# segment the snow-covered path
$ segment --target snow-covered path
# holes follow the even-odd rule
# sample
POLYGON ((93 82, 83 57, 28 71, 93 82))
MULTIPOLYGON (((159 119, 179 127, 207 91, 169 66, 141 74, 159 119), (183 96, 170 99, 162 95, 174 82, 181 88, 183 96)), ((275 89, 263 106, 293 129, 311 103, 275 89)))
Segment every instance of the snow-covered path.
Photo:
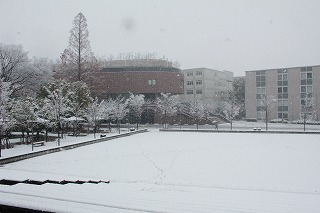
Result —
POLYGON ((61 152, 6 165, 0 168, 0 179, 67 180, 111 180, 110 184, 101 183, 97 184, 68 184, 64 185, 50 184, 37 185, 20 184, 9 186, 0 185, 0 203, 8 203, 12 202, 24 206, 30 206, 50 210, 70 212, 121 212, 125 211, 170 212, 320 212, 320 150, 319 135, 242 134, 210 133, 186 133, 150 131, 150 132, 61 152))

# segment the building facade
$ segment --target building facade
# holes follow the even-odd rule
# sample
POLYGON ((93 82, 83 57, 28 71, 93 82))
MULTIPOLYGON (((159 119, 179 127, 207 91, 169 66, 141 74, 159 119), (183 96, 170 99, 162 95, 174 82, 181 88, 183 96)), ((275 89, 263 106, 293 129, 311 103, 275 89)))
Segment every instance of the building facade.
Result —
POLYGON ((92 87, 92 91, 100 97, 105 98, 127 93, 140 94, 144 94, 148 99, 153 99, 161 93, 183 94, 183 76, 179 69, 171 67, 118 67, 114 68, 105 68, 99 72, 95 72, 95 77, 96 81, 92 87))
POLYGON ((233 73, 228 71, 220 71, 212 69, 204 68, 196 68, 192 69, 187 69, 182 71, 184 78, 184 96, 187 98, 193 98, 205 100, 214 100, 223 99, 228 97, 228 92, 233 89, 232 85, 233 79, 233 73))
MULTIPOLYGON (((117 98, 119 95, 124 96, 129 95, 129 93, 138 94, 143 94, 148 101, 154 101, 162 93, 183 94, 183 75, 180 69, 173 66, 172 62, 160 59, 133 59, 129 60, 114 60, 106 62, 105 67, 100 70, 92 71, 88 72, 89 79, 88 77, 85 82, 89 85, 92 95, 101 98, 99 99, 117 98)), ((142 114, 141 122, 150 123, 158 122, 155 107, 147 107, 142 114)), ((67 74, 56 72, 55 74, 55 78, 60 79, 64 79, 68 81, 72 81, 67 74)))
POLYGON ((269 120, 278 119, 292 121, 305 119, 318 121, 320 113, 320 66, 307 66, 305 67, 297 67, 250 71, 246 71, 245 105, 247 118, 254 118, 258 120, 269 120))

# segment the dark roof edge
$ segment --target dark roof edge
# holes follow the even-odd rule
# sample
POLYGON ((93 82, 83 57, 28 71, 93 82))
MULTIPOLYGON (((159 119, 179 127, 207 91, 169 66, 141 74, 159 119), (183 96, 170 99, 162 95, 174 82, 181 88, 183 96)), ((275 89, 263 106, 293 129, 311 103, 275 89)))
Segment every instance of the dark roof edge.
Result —
POLYGON ((309 67, 320 67, 320 65, 311 65, 307 66, 301 66, 287 67, 274 68, 270 69, 271 68, 267 69, 252 70, 248 70, 244 72, 248 72, 263 71, 268 71, 282 69, 292 69, 296 68, 309 67))
POLYGON ((107 67, 100 70, 103 72, 131 72, 129 71, 133 72, 146 71, 150 72, 155 71, 161 71, 176 72, 180 72, 181 70, 177 68, 171 67, 113 67, 111 68, 107 67))

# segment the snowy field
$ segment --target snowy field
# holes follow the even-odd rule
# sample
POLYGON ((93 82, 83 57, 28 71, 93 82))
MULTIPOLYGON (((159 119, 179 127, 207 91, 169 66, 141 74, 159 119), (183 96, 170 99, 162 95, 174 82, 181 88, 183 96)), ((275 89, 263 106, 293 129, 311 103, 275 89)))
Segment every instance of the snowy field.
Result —
MULTIPOLYGON (((8 149, 2 149, 2 158, 12 157, 18 155, 30 153, 38 151, 46 150, 52 148, 58 147, 58 140, 53 141, 45 142, 45 146, 42 146, 34 147, 34 151, 32 151, 32 147, 31 144, 22 144, 18 145, 16 144, 15 143, 14 148, 8 149)), ((93 133, 88 135, 84 136, 77 136, 79 137, 65 135, 63 139, 60 140, 60 147, 62 147, 68 145, 75 144, 92 140, 98 139, 100 138, 100 134, 96 134, 95 138, 93 133)), ((112 136, 117 135, 119 134, 115 131, 105 134, 108 136, 112 136)), ((12 143, 18 142, 21 140, 17 139, 10 139, 11 144, 12 143)))
POLYGON ((104 183, 94 184, 71 184, 61 185, 48 183, 43 185, 18 184, 11 186, 0 185, 0 202, 8 205, 12 204, 21 206, 61 212, 220 212, 320 212, 320 135, 261 134, 239 133, 194 133, 160 132, 154 129, 149 132, 96 144, 17 162, 0 167, 0 179, 8 179, 21 180, 29 179, 38 180, 110 180, 109 184, 104 183))

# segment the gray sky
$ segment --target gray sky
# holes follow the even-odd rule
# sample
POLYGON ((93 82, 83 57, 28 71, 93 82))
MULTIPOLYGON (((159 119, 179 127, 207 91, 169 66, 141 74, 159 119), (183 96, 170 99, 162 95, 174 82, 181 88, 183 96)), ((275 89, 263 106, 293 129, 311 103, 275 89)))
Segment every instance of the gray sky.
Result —
POLYGON ((120 53, 156 52, 161 58, 164 54, 166 58, 180 61, 182 69, 201 67, 233 71, 235 76, 244 75, 244 71, 249 70, 296 66, 315 65, 320 65, 320 1, 316 0, 192 0, 50 0, 0 0, 0 42, 7 44, 22 44, 30 56, 45 57, 54 59, 59 57, 68 44, 68 40, 73 18, 81 11, 86 17, 90 34, 89 38, 92 50, 98 56, 116 56, 120 53))

